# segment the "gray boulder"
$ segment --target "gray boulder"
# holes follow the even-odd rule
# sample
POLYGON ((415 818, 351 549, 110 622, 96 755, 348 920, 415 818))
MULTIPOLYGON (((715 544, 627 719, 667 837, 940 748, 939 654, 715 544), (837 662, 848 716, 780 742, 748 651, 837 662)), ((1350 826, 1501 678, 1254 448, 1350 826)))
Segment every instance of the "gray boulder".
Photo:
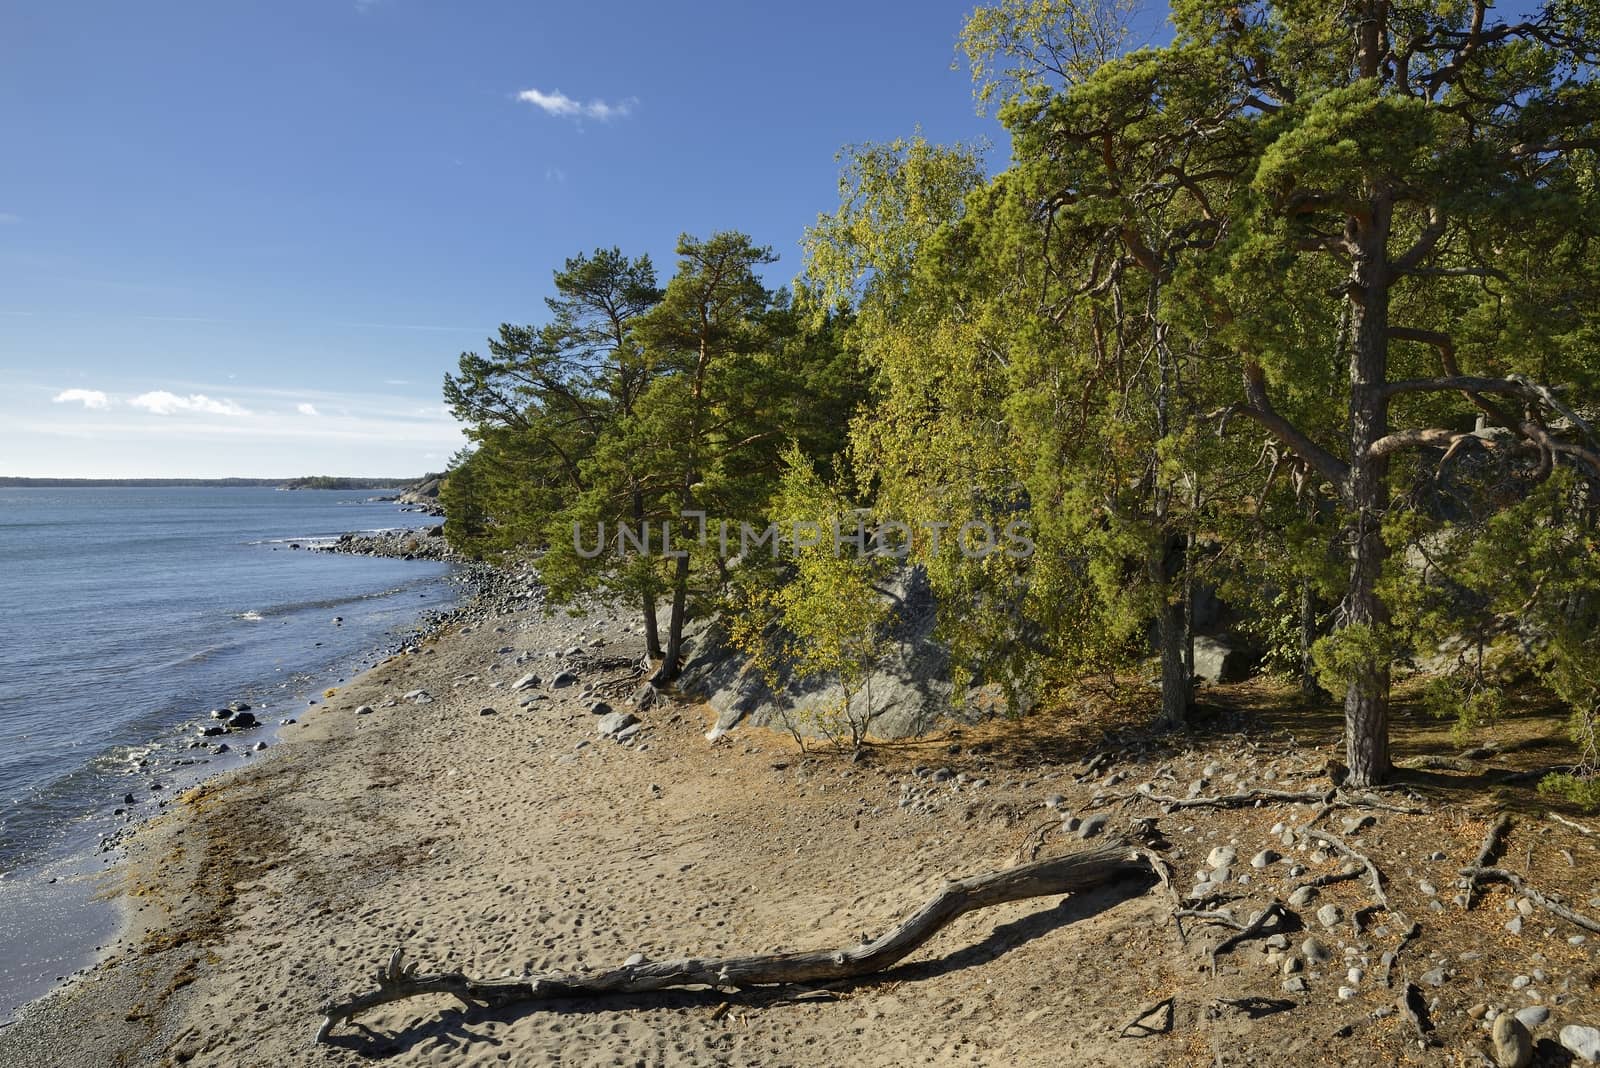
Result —
POLYGON ((1258 658, 1241 642, 1228 635, 1197 635, 1194 639, 1194 671, 1197 678, 1209 684, 1220 684, 1244 681, 1249 678, 1258 658))
MULTIPOLYGON (((958 705, 949 677, 949 654, 934 638, 937 605, 921 568, 901 568, 882 587, 891 611, 885 633, 887 651, 867 681, 850 696, 849 714, 870 720, 868 734, 883 739, 914 737, 941 721, 973 719, 995 703, 995 695, 976 691, 958 705)), ((741 723, 786 730, 792 724, 804 733, 814 735, 813 714, 837 709, 846 698, 835 678, 796 678, 785 672, 776 680, 780 693, 775 696, 761 672, 729 644, 725 627, 716 619, 696 621, 685 629, 687 651, 678 686, 686 695, 706 702, 719 714, 715 734, 723 733, 741 723)))
POLYGON ((1527 1027, 1511 1013, 1501 1013, 1494 1021, 1491 1033, 1491 1038, 1496 1064, 1501 1068, 1528 1068, 1532 1061, 1533 1051, 1532 1039, 1527 1027))
POLYGON ((638 718, 628 711, 607 713, 597 723, 597 733, 603 737, 615 737, 628 728, 639 722, 638 718))
POLYGON ((1581 1025, 1569 1025, 1562 1028, 1559 1034, 1559 1039, 1562 1046, 1582 1061, 1588 1063, 1600 1063, 1600 1029, 1581 1025))

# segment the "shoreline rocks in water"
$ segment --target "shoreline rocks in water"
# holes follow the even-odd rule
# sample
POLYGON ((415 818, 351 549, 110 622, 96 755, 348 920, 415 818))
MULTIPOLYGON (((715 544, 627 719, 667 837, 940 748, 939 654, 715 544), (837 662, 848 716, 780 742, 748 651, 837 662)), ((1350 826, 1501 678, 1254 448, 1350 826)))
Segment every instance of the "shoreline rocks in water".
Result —
POLYGON ((453 562, 459 559, 444 537, 444 528, 441 524, 433 527, 374 532, 354 532, 342 534, 335 542, 318 547, 317 551, 340 554, 403 559, 453 562))

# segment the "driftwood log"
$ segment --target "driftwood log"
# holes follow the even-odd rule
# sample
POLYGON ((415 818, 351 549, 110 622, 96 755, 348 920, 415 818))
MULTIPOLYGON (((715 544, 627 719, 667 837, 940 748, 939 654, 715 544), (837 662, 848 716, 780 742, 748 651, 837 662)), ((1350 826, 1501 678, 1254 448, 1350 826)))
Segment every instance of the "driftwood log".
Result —
POLYGON ((891 931, 872 941, 846 948, 719 958, 694 958, 630 964, 599 973, 571 973, 491 980, 473 979, 460 972, 418 974, 418 963, 404 964, 400 949, 375 973, 376 989, 325 1005, 317 1042, 325 1041, 334 1027, 380 1006, 419 996, 440 995, 452 996, 468 1007, 496 1007, 552 999, 640 993, 680 987, 740 988, 847 980, 883 971, 908 956, 954 919, 969 912, 1003 903, 1092 889, 1129 874, 1156 874, 1149 860, 1140 850, 1119 841, 1098 847, 949 882, 935 896, 891 931))

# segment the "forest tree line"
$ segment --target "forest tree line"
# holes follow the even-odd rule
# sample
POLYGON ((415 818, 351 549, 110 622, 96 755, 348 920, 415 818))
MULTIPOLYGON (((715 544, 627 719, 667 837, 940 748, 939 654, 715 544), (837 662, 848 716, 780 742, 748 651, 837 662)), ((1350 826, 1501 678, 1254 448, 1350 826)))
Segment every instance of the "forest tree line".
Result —
POLYGON ((1009 137, 1010 159, 991 173, 979 149, 911 138, 844 151, 840 202, 802 236, 803 264, 791 288, 765 285, 774 254, 735 231, 681 238, 675 271, 663 281, 649 259, 606 248, 565 261, 538 325, 503 325, 484 355, 465 353, 444 388, 473 445, 454 460, 443 494, 453 542, 481 554, 534 548, 558 598, 597 588, 637 605, 662 681, 678 670, 685 619, 720 607, 742 621, 753 648, 776 630, 790 637, 768 654, 848 677, 876 654, 884 554, 840 555, 802 544, 730 557, 685 535, 675 555, 578 553, 572 532, 667 522, 782 524, 845 514, 910 526, 905 560, 923 569, 940 605, 940 632, 960 681, 994 684, 1016 699, 1092 673, 1160 678, 1154 716, 1181 726, 1193 705, 1195 593, 1212 588, 1244 609, 1275 670, 1343 701, 1349 782, 1376 785, 1389 774, 1389 703, 1395 665, 1445 654, 1427 703, 1469 727, 1494 720, 1516 686, 1535 685, 1567 705, 1584 764, 1547 784, 1594 805, 1600 706, 1600 443, 1594 428, 1600 352, 1599 2, 1555 0, 1506 18, 1479 0, 1359 0, 1338 4, 1173 0, 1171 44, 1130 48, 1131 0, 1001 0, 975 10, 957 37, 980 99, 1009 137), (1025 518, 1034 552, 974 554, 921 535, 928 525, 1003 527, 1025 518))

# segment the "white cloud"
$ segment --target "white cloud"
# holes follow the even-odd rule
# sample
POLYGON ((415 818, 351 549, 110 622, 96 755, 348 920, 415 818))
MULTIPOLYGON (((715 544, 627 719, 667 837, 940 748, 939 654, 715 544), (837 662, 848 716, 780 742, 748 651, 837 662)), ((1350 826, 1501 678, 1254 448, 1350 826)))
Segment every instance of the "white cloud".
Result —
POLYGON ((102 386, 124 385, 124 391, 106 390, 108 409, 87 417, 79 411, 80 399, 50 405, 61 385, 42 381, 0 392, 0 457, 10 458, 11 466, 0 473, 63 477, 218 477, 236 475, 277 478, 304 471, 325 471, 333 456, 338 462, 333 474, 407 473, 437 470, 441 461, 466 444, 462 427, 435 405, 419 410, 422 400, 382 386, 371 392, 337 392, 297 385, 275 388, 223 383, 219 374, 213 380, 165 381, 161 395, 144 394, 146 403, 133 407, 132 397, 152 382, 101 382, 102 386), (320 414, 315 419, 298 413, 299 404, 312 404, 320 414), (248 409, 249 415, 215 414, 218 408, 230 411, 248 409), (152 406, 174 414, 160 419, 152 415, 152 406))
POLYGON ((61 391, 52 398, 54 403, 67 403, 78 402, 88 409, 104 410, 110 408, 110 400, 104 391, 72 388, 61 391))
POLYGON ((21 217, 15 214, 6 212, 0 212, 0 225, 4 225, 17 224, 21 222, 21 217))
POLYGON ((198 393, 182 396, 163 390, 143 393, 127 401, 131 406, 164 416, 180 412, 232 416, 243 416, 251 414, 245 409, 229 399, 214 399, 204 394, 198 393))
POLYGON ((309 416, 317 416, 320 414, 317 408, 311 403, 300 403, 296 405, 296 411, 302 415, 309 416))
POLYGON ((630 98, 613 103, 597 99, 586 102, 576 100, 557 90, 546 93, 536 89, 528 89, 517 93, 517 100, 532 104, 552 116, 579 119, 587 118, 602 121, 629 116, 638 98, 630 98))

